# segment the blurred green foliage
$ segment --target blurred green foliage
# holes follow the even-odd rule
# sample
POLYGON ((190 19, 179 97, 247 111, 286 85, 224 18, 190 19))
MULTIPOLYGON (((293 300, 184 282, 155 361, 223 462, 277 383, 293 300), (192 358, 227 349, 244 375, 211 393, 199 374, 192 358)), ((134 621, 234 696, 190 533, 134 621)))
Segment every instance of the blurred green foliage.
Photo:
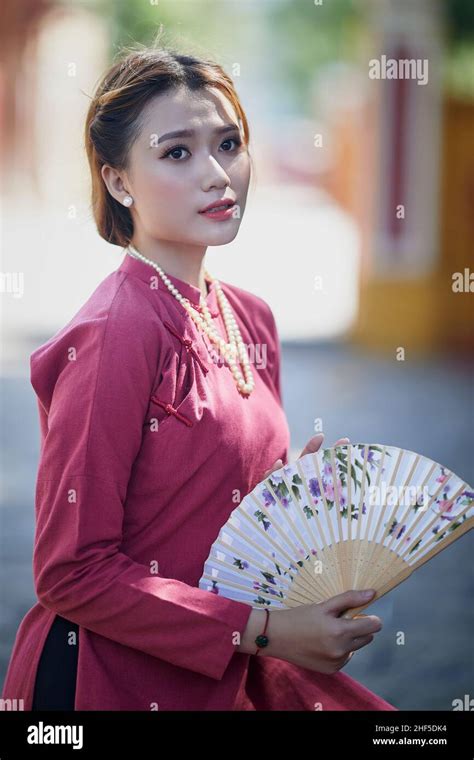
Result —
POLYGON ((226 0, 88 0, 92 5, 108 19, 110 26, 110 55, 111 59, 124 48, 138 45, 151 45, 159 34, 161 43, 189 53, 218 59, 226 67, 226 59, 230 58, 232 48, 237 36, 245 33, 245 24, 238 11, 238 2, 235 3, 236 12, 228 14, 233 3, 226 0))
MULTIPOLYGON (((285 0, 276 4, 267 17, 277 44, 282 53, 281 69, 288 78, 288 83, 298 94, 300 106, 304 111, 309 83, 318 67, 336 61, 360 61, 360 53, 364 57, 370 31, 370 20, 378 0, 323 0, 323 4, 316 7, 311 0, 285 0)), ((474 0, 439 0, 444 28, 445 53, 443 63, 444 80, 446 93, 462 98, 474 99, 474 0)), ((396 8, 396 0, 393 0, 393 7, 396 8)))
MULTIPOLYGON (((263 37, 266 41, 264 66, 271 66, 271 75, 293 94, 295 107, 304 112, 309 108, 308 89, 318 68, 330 63, 344 61, 359 63, 370 43, 370 20, 378 0, 323 0, 322 6, 313 0, 83 0, 84 4, 103 14, 110 24, 110 59, 124 48, 141 44, 151 44, 162 26, 161 42, 190 53, 215 58, 226 68, 239 58, 246 45, 253 44, 250 26, 254 23, 263 25, 263 37), (253 13, 247 13, 249 6, 253 6, 253 13), (274 54, 269 62, 269 49, 274 54)), ((444 22, 446 49, 443 65, 446 92, 460 97, 474 98, 474 0, 439 0, 444 22)))
POLYGON ((474 4, 473 0, 444 0, 445 11, 448 28, 448 34, 451 45, 455 46, 458 43, 463 43, 467 41, 474 42, 474 4))
POLYGON ((447 52, 445 63, 445 80, 447 93, 457 98, 474 100, 474 0, 445 0, 445 16, 447 24, 446 34, 447 52))
POLYGON ((278 74, 283 80, 284 85, 292 89, 300 110, 304 112, 312 109, 307 95, 309 86, 319 68, 325 65, 342 61, 355 61, 367 33, 364 15, 364 7, 359 0, 332 0, 319 5, 303 0, 284 0, 274 4, 267 14, 268 32, 275 41, 275 45, 278 50, 279 66, 278 74))

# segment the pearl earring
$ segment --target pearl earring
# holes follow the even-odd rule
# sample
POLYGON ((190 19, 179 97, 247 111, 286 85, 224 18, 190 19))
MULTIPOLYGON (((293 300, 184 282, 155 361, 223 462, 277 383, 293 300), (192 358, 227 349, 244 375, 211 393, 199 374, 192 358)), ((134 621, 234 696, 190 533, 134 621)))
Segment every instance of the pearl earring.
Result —
POLYGON ((133 198, 129 195, 127 195, 123 200, 123 205, 127 207, 130 207, 133 203, 133 198))

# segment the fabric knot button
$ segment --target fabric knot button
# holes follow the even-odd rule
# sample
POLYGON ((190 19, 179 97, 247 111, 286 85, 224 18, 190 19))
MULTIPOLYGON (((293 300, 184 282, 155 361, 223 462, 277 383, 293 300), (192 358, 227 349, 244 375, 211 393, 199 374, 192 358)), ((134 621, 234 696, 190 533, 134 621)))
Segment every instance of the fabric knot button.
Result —
POLYGON ((199 364, 204 374, 208 374, 208 369, 203 362, 196 350, 192 344, 192 340, 188 338, 183 338, 169 322, 165 320, 164 324, 167 329, 186 347, 199 364))
POLYGON ((170 403, 168 403, 165 408, 166 412, 169 414, 173 413, 175 411, 173 407, 170 403))

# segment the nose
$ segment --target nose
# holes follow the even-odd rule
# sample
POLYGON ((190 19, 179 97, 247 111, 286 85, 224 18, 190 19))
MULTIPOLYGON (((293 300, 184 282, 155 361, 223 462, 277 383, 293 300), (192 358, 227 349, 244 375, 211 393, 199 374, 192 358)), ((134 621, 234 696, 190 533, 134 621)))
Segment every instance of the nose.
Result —
POLYGON ((202 185, 204 192, 213 187, 221 187, 229 185, 230 186, 231 182, 229 176, 221 165, 212 154, 209 156, 209 160, 203 173, 204 177, 202 185))

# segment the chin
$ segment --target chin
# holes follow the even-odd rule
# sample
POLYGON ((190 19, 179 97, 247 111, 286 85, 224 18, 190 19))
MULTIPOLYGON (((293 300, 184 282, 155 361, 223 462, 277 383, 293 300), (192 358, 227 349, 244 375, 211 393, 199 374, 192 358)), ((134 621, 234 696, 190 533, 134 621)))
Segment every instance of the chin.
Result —
MULTIPOLYGON (((205 244, 211 246, 216 246, 228 244, 234 240, 239 232, 240 224, 234 227, 223 230, 216 229, 213 235, 211 231, 206 237, 206 241, 205 244)), ((217 223, 215 226, 217 227, 217 223)))

